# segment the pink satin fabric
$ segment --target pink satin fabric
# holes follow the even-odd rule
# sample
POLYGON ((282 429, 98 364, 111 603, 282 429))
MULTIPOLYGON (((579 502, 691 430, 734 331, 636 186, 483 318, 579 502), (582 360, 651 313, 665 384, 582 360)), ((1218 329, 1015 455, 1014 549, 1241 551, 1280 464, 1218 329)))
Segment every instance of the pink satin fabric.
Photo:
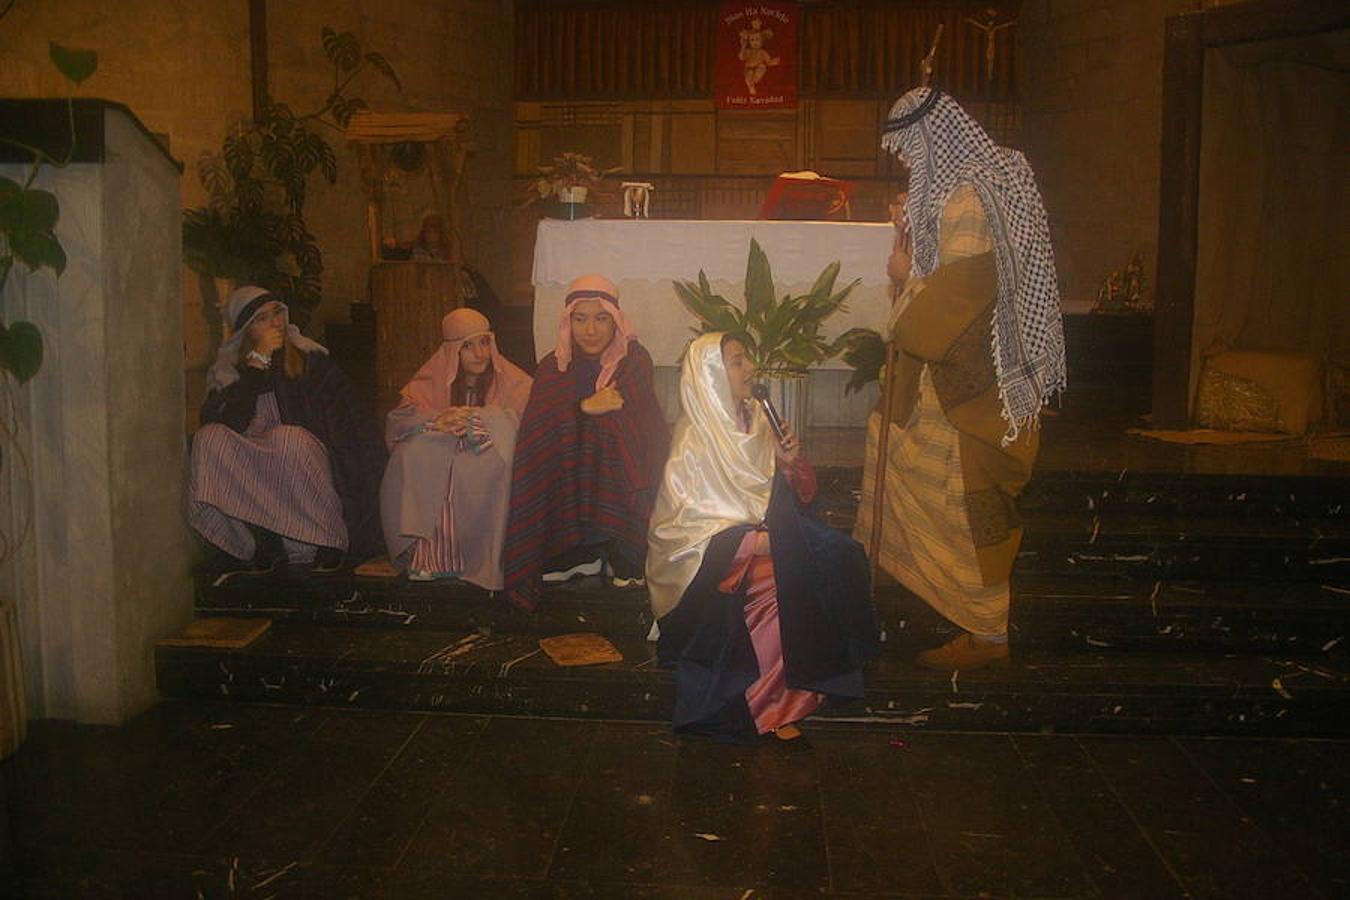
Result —
POLYGON ((818 709, 824 699, 822 694, 788 688, 785 677, 776 584, 771 556, 754 555, 757 532, 751 531, 746 534, 718 590, 731 594, 744 584, 748 599, 744 614, 761 675, 746 691, 746 701, 759 733, 766 734, 788 724, 800 721, 818 709))

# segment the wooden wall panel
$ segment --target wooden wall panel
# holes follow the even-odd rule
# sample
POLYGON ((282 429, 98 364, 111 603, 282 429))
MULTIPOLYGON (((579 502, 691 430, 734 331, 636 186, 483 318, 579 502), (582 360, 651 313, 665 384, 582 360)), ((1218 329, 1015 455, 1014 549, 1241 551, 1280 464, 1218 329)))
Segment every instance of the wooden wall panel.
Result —
POLYGON ((670 118, 669 137, 670 154, 666 171, 683 174, 702 174, 716 171, 717 118, 709 102, 706 109, 698 110, 689 109, 673 111, 670 118))
POLYGON ((836 177, 876 175, 881 154, 879 136, 887 104, 876 100, 817 100, 809 102, 803 110, 806 128, 804 161, 807 168, 836 177))
POLYGON ((717 122, 717 172, 724 174, 758 174, 797 170, 801 167, 797 150, 797 118, 794 112, 724 112, 719 114, 717 122))

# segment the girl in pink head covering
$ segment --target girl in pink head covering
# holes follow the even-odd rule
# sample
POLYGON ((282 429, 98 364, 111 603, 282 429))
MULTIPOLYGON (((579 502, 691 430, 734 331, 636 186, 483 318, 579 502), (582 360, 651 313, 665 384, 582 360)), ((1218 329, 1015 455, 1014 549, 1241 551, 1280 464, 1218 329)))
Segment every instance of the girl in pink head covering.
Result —
POLYGON ((388 415, 386 433, 391 455, 381 488, 381 515, 390 561, 409 571, 409 578, 457 577, 492 591, 502 588, 501 550, 507 512, 511 466, 518 424, 530 392, 531 378, 499 353, 489 321, 476 311, 464 307, 450 312, 442 321, 443 344, 401 391, 402 403, 388 415))
POLYGON ((541 585, 584 574, 598 574, 607 561, 618 586, 640 584, 646 555, 646 530, 670 435, 653 391, 653 363, 621 311, 617 287, 602 275, 590 274, 577 278, 569 287, 559 328, 559 345, 540 361, 516 446, 504 568, 510 599, 529 610, 537 604, 541 585))

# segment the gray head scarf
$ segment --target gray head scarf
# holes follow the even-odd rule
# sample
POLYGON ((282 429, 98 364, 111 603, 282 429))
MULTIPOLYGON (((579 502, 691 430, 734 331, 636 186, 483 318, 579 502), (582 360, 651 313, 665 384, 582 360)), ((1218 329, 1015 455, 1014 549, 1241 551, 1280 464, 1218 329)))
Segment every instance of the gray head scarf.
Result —
POLYGON ((301 334, 296 326, 290 323, 288 307, 266 289, 257 286, 247 285, 238 288, 231 293, 225 303, 224 319, 232 331, 229 338, 223 341, 218 351, 216 359, 207 372, 207 392, 225 387, 240 379, 238 368, 241 347, 249 327, 267 302, 276 300, 287 315, 287 341, 303 353, 317 352, 328 354, 326 348, 301 334))
POLYGON ((909 91, 893 105, 881 145, 902 158, 911 172, 906 210, 914 243, 913 272, 926 277, 938 266, 939 222, 948 197, 959 184, 968 183, 976 189, 993 233, 999 285, 993 332, 993 354, 1004 418, 1009 422, 1005 442, 1013 441, 1024 426, 1036 427, 1041 406, 1066 386, 1064 343, 1058 285, 1045 209, 1029 164, 1021 152, 997 146, 983 129, 948 94, 925 86, 909 91))

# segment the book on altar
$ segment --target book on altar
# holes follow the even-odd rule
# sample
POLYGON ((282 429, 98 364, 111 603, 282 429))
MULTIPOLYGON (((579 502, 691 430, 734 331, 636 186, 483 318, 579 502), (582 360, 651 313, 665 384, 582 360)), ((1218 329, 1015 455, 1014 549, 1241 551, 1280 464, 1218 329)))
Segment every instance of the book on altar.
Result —
POLYGON ((760 210, 759 219, 787 220, 849 221, 850 217, 849 201, 854 188, 852 182, 822 176, 813 171, 781 173, 772 184, 760 210))

